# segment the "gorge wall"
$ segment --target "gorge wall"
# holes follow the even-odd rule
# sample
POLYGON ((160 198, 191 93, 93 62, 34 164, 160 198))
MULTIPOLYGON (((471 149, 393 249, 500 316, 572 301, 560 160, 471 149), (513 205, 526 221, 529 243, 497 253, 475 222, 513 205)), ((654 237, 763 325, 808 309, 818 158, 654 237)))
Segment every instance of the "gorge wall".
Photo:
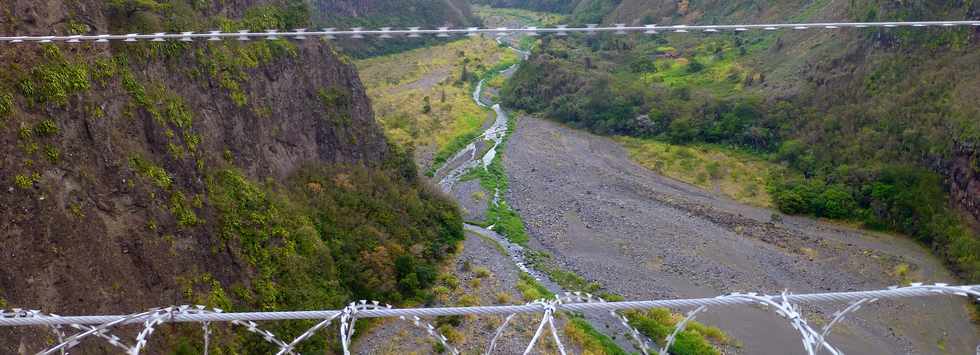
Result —
MULTIPOLYGON (((434 279, 433 267, 463 235, 456 206, 417 179, 413 161, 387 142, 377 123, 354 67, 328 43, 320 41, 257 40, 248 42, 28 44, 0 46, 0 244, 0 308, 38 309, 61 314, 117 314, 173 304, 205 304, 226 309, 272 310, 339 307, 355 297, 373 297, 396 301, 414 297, 434 279)), ((0 33, 59 34, 224 30, 308 27, 311 12, 301 1, 182 1, 121 0, 41 1, 17 0, 0 5, 0 33)), ((35 353, 53 338, 43 329, 0 329, 0 348, 35 353)), ((198 332, 189 326, 155 339, 161 349, 201 349, 198 332)), ((218 346, 248 353, 266 351, 261 339, 229 332, 218 332, 218 346)), ((286 323, 273 326, 286 335, 296 334, 302 323, 286 323)), ((102 353, 108 349, 94 341, 83 344, 81 353, 102 353)), ((321 347, 330 341, 324 337, 308 344, 321 347)))

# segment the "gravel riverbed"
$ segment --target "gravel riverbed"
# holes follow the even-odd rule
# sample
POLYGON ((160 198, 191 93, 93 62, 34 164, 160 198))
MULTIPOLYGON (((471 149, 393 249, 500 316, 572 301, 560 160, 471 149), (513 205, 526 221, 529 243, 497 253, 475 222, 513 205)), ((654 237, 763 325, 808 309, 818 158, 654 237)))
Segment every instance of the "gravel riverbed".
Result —
MULTIPOLYGON (((734 291, 775 293, 787 289, 797 293, 875 289, 899 283, 893 268, 908 263, 915 279, 934 282, 958 282, 928 250, 906 238, 866 232, 803 218, 786 216, 774 222, 772 210, 750 207, 658 175, 630 161, 626 152, 614 141, 537 118, 521 116, 504 158, 511 186, 506 198, 523 216, 531 236, 531 246, 553 254, 558 265, 604 285, 610 291, 634 299, 677 297, 709 297, 734 291)), ((848 354, 972 354, 980 339, 978 328, 970 322, 963 299, 933 297, 898 301, 884 301, 865 308, 835 329, 830 340, 848 354)), ((803 354, 798 336, 784 320, 765 310, 747 307, 711 309, 697 319, 722 328, 741 343, 740 354, 803 354)), ((818 326, 846 304, 803 305, 805 316, 818 326)))

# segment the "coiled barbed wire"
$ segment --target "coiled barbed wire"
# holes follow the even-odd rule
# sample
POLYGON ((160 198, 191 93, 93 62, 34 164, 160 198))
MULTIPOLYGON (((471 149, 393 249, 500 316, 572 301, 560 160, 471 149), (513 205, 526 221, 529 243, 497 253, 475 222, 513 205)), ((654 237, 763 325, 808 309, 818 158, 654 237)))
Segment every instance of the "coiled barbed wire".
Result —
MULTIPOLYGON (((148 338, 161 323, 199 322, 203 324, 206 354, 210 332, 206 326, 215 322, 227 322, 244 327, 280 349, 279 354, 292 354, 296 345, 307 339, 339 317, 341 321, 340 334, 343 348, 348 354, 357 318, 397 317, 423 329, 453 354, 459 353, 432 325, 421 321, 421 317, 507 314, 509 319, 519 313, 542 313, 543 317, 525 352, 530 351, 547 328, 562 353, 564 348, 554 323, 554 315, 560 311, 579 312, 658 308, 696 308, 675 325, 674 331, 660 350, 663 355, 671 347, 672 341, 695 316, 703 312, 705 307, 762 304, 769 307, 788 320, 801 337, 806 354, 816 355, 823 349, 832 354, 842 354, 826 340, 832 327, 864 305, 883 299, 955 295, 980 301, 980 285, 954 286, 941 283, 927 284, 916 283, 903 287, 892 287, 882 290, 805 294, 791 294, 785 291, 777 295, 749 293, 734 293, 712 298, 614 302, 603 302, 591 295, 571 293, 557 296, 554 300, 539 300, 525 305, 501 306, 398 309, 376 302, 358 301, 338 311, 254 312, 226 313, 219 309, 208 309, 203 306, 171 306, 128 315, 92 316, 60 316, 45 314, 35 310, 14 309, 10 312, 0 310, 0 326, 46 326, 57 335, 59 343, 38 354, 64 353, 85 339, 91 337, 102 339, 132 355, 138 354, 147 344, 148 338), (268 331, 260 329, 254 321, 291 320, 295 319, 316 320, 322 321, 287 344, 268 331), (850 302, 848 306, 834 314, 834 318, 819 331, 808 325, 797 305, 803 303, 823 303, 827 302, 850 302), (133 346, 127 345, 119 337, 109 334, 109 330, 120 326, 142 324, 133 346), (76 334, 66 337, 63 331, 66 327, 78 330, 76 334)), ((507 325, 507 320, 498 330, 487 349, 487 353, 492 351, 497 340, 507 325)), ((637 338, 637 342, 645 347, 642 338, 637 338)), ((628 323, 623 325, 631 329, 628 323)))

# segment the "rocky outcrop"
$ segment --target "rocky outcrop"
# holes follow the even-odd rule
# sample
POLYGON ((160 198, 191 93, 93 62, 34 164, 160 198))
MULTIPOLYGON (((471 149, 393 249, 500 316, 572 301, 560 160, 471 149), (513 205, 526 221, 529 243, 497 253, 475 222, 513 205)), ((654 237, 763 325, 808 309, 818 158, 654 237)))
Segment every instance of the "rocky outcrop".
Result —
MULTIPOLYGON (((0 308, 19 307, 68 314, 119 314, 164 305, 189 303, 225 287, 231 296, 233 287, 247 295, 258 272, 233 241, 223 239, 222 216, 210 195, 217 171, 237 171, 254 184, 275 187, 305 165, 343 164, 378 168, 393 157, 354 68, 323 41, 298 42, 279 41, 109 44, 0 44, 0 284, 0 308)), ((262 1, 171 2, 163 6, 153 1, 16 1, 0 4, 0 32, 24 34, 71 33, 104 33, 108 31, 189 28, 204 30, 217 21, 240 21, 239 26, 290 25, 302 11, 289 8, 290 2, 262 1)), ((0 354, 20 348, 34 353, 49 338, 43 330, 0 328, 0 354)), ((108 350, 89 344, 82 352, 101 353, 108 350)))
POLYGON ((948 162, 944 174, 947 178, 947 183, 950 189, 950 196, 952 201, 964 210, 969 212, 976 220, 980 220, 980 153, 976 145, 959 144, 954 148, 952 157, 948 162))
POLYGON ((521 8, 536 11, 540 11, 564 13, 570 13, 578 4, 584 2, 580 0, 474 0, 472 3, 486 5, 494 7, 511 8, 521 8))
MULTIPOLYGON (((340 28, 362 27, 366 29, 377 29, 383 27, 399 28, 403 29, 409 27, 433 28, 442 27, 459 28, 479 25, 479 19, 473 15, 468 0, 312 0, 313 22, 317 27, 340 28)), ((354 40, 341 38, 336 41, 343 50, 356 58, 362 58, 399 52, 443 41, 443 39, 427 36, 420 38, 404 38, 400 36, 379 41, 354 40)))
POLYGON ((386 25, 393 26, 465 26, 475 21, 468 1, 462 0, 396 0, 312 0, 315 20, 334 20, 346 23, 368 23, 377 24, 384 20, 392 20, 386 25))

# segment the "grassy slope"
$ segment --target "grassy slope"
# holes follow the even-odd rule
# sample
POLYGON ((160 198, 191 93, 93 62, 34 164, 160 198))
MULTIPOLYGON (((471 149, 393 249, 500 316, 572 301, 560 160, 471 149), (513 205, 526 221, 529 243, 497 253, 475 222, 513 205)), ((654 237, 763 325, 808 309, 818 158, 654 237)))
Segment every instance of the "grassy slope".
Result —
POLYGON ((625 147, 634 161, 647 168, 669 177, 715 192, 719 192, 739 202, 761 207, 772 207, 772 201, 766 189, 766 181, 770 173, 777 169, 776 165, 751 153, 737 151, 727 147, 711 145, 677 145, 657 140, 628 137, 618 137, 615 139, 625 147))
POLYGON ((513 52, 500 47, 491 39, 476 37, 437 46, 418 49, 398 54, 357 61, 357 66, 372 102, 377 119, 383 126, 388 137, 399 145, 416 148, 431 145, 445 157, 461 147, 478 134, 481 127, 488 117, 488 111, 473 103, 471 81, 488 73, 492 68, 515 63, 518 59, 513 52), (428 98, 430 109, 425 113, 425 99, 428 98), (464 66, 468 77, 463 78, 464 66))
POLYGON ((513 8, 494 8, 486 6, 473 6, 474 14, 488 22, 492 22, 494 16, 505 20, 508 22, 513 21, 518 22, 526 26, 535 26, 540 27, 560 24, 565 20, 565 16, 559 14, 544 12, 540 12, 523 9, 513 8))

